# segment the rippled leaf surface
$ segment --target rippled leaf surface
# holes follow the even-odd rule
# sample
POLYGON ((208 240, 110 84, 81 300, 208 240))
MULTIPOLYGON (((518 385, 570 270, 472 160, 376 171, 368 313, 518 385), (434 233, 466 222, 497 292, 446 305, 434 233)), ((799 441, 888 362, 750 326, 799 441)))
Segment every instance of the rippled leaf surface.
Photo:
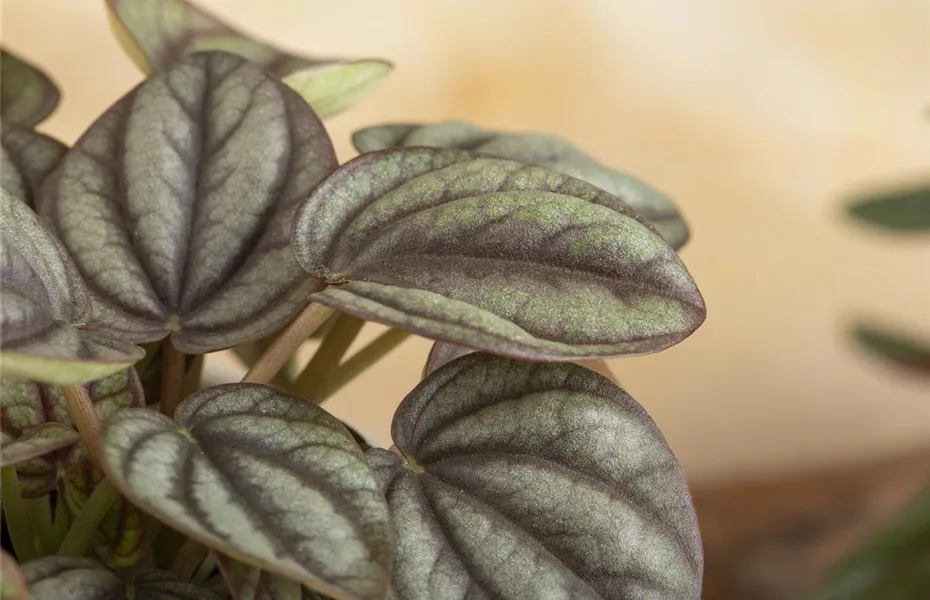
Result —
POLYGON ((52 113, 58 104, 60 97, 58 89, 45 73, 16 55, 6 50, 0 50, 0 117, 5 123, 12 122, 31 127, 41 122, 52 113))
POLYGON ((342 112, 369 94, 387 75, 393 67, 387 61, 373 59, 353 60, 312 59, 282 52, 263 42, 251 39, 184 0, 107 0, 112 27, 123 48, 144 73, 166 68, 187 54, 200 51, 220 50, 237 54, 263 67, 283 79, 285 83, 297 91, 323 118, 342 112))
POLYGON ((678 250, 687 242, 689 234, 687 226, 672 200, 661 192, 629 174, 606 167, 562 138, 543 134, 488 131, 469 123, 453 121, 427 125, 394 124, 371 127, 356 132, 353 136, 354 145, 361 152, 370 152, 400 146, 428 146, 458 148, 543 166, 582 179, 607 191, 625 202, 652 224, 669 244, 678 250))
POLYGON ((930 233, 930 181, 915 186, 884 190, 855 201, 849 208, 850 215, 857 219, 875 227, 899 233, 930 233))
POLYGON ((333 416, 301 399, 262 385, 234 384, 208 388, 188 398, 177 408, 177 423, 149 410, 120 411, 106 423, 102 434, 104 466, 111 481, 136 504, 169 525, 230 556, 290 578, 338 598, 380 598, 389 579, 392 543, 387 507, 361 451, 349 432, 333 416))
POLYGON ((292 257, 288 235, 293 208, 336 164, 335 152, 321 123, 299 96, 257 66, 231 54, 216 52, 195 54, 146 80, 100 117, 67 154, 47 184, 43 210, 75 260, 92 294, 99 328, 134 342, 154 341, 171 332, 172 343, 185 354, 203 353, 251 341, 277 330, 305 305, 307 296, 319 285, 306 277, 292 257))
POLYGON ((35 209, 41 186, 68 149, 65 145, 53 138, 12 122, 3 122, 0 126, 0 181, 6 190, 35 209))
POLYGON ((703 300, 688 272, 674 251, 624 203, 597 187, 548 169, 453 149, 403 148, 365 155, 347 163, 318 186, 296 212, 293 242, 297 259, 310 274, 331 284, 313 299, 367 320, 377 321, 429 337, 515 357, 552 360, 654 352, 677 343, 694 331, 706 317, 703 300))
POLYGON ((142 349, 78 327, 86 324, 92 318, 91 306, 87 290, 65 248, 41 223, 31 208, 2 188, 0 202, 0 293, 2 297, 0 304, 0 360, 4 378, 37 381, 67 385, 93 380, 126 368, 142 356, 142 349))
POLYGON ((0 467, 3 467, 35 459, 49 453, 67 448, 77 443, 80 439, 79 434, 72 428, 56 423, 45 423, 28 431, 15 441, 4 432, 4 442, 0 451, 0 467))
POLYGON ((387 496, 396 530, 397 550, 392 588, 395 597, 406 600, 445 598, 591 598, 672 600, 699 598, 703 560, 697 522, 680 467, 653 421, 633 399, 605 378, 574 364, 530 364, 476 353, 457 359, 433 373, 400 404, 392 426, 392 438, 406 459, 379 449, 368 454, 387 496))

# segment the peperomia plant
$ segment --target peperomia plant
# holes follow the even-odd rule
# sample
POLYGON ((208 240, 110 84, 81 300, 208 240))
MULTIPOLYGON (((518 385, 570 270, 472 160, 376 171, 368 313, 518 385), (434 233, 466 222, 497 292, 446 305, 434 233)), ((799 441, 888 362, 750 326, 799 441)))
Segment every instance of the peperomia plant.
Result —
POLYGON ((2 598, 348 599, 559 598, 697 599, 700 595, 703 560, 696 518, 679 464, 647 412, 611 380, 576 361, 660 351, 687 338, 705 319, 704 301, 677 253, 688 231, 671 200, 639 180, 601 165, 566 142, 550 136, 488 132, 463 123, 382 126, 356 133, 360 156, 340 166, 321 120, 363 97, 390 68, 384 60, 339 61, 299 58, 245 37, 181 0, 108 0, 116 36, 148 77, 94 121, 71 149, 33 129, 56 105, 59 93, 45 74, 5 52, 2 73, 2 499, 5 539, 2 598), (334 392, 412 333, 436 340, 419 384, 401 403, 393 420, 391 450, 374 448, 320 405, 334 392), (232 348, 248 367, 242 382, 208 387, 201 377, 205 354, 232 348), (366 320, 389 325, 387 332, 351 357, 345 355, 366 320), (316 352, 306 365, 297 365, 297 350, 315 336, 316 352))

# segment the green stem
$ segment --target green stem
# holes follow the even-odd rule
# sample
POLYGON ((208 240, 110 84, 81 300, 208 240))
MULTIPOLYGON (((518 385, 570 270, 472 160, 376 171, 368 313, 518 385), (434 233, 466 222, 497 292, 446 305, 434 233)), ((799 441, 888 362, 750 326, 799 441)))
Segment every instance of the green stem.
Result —
POLYGON ((56 497, 53 526, 54 547, 59 548, 70 526, 70 518, 64 502, 64 494, 59 492, 56 497))
POLYGON ((173 418, 177 406, 182 400, 186 368, 186 356, 176 349, 168 338, 163 344, 162 349, 160 411, 168 417, 173 418))
POLYGON ((326 376, 337 368, 351 345, 364 325, 365 321, 347 314, 340 314, 335 322, 312 358, 294 382, 293 389, 302 396, 312 398, 326 376))
POLYGON ((277 374, 303 342, 333 313, 334 309, 318 304, 309 304, 279 335, 259 358, 242 379, 243 383, 268 383, 277 374))
POLYGON ((208 552, 196 570, 192 578, 194 581, 201 582, 205 582, 210 576, 216 568, 215 552, 208 552))
POLYGON ((58 551, 58 556, 81 556, 85 555, 102 520, 119 499, 120 495, 108 480, 103 479, 97 485, 72 523, 58 551))
POLYGON ((395 329, 390 329, 378 337, 347 360, 321 382, 318 388, 317 395, 311 400, 316 404, 320 404, 403 342, 409 336, 408 332, 395 329))
POLYGON ((38 498, 24 499, 24 504, 27 521, 33 530, 38 553, 40 557, 54 554, 58 546, 55 537, 52 526, 52 516, 49 496, 43 496, 38 498))
POLYGON ((33 532, 26 515, 19 482, 14 465, 0 469, 0 498, 11 542, 18 562, 23 563, 38 558, 34 542, 33 532))
POLYGON ((181 577, 189 579, 203 561, 208 551, 204 545, 193 539, 188 538, 184 543, 175 556, 170 568, 171 571, 181 577))

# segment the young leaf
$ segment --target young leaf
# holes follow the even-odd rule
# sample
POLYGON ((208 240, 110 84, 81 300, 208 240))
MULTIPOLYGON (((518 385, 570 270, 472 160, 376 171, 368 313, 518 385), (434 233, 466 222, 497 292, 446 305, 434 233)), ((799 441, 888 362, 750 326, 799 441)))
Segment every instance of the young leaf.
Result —
POLYGON ((267 44, 249 38, 184 0, 107 0, 111 25, 123 48, 144 73, 167 68, 187 54, 202 51, 219 50, 234 53, 267 69, 299 93, 321 118, 334 115, 350 107, 369 94, 389 73, 392 67, 387 61, 370 59, 352 61, 311 59, 285 53, 267 44))
POLYGON ((295 93, 255 65, 228 53, 198 53, 149 78, 101 116, 69 151, 46 185, 43 210, 81 270, 96 306, 98 328, 135 342, 155 341, 171 333, 172 345, 185 354, 205 353, 258 339, 280 328, 300 310, 319 283, 308 279, 294 260, 288 241, 288 229, 295 205, 337 164, 332 145, 317 116, 295 93))
POLYGON ((872 353, 886 360, 895 366, 909 371, 917 375, 925 375, 930 376, 930 343, 915 339, 900 332, 890 331, 881 327, 873 325, 860 324, 854 330, 854 335, 857 342, 872 353))
POLYGON ((344 165, 316 188, 295 214, 293 241, 296 258, 308 273, 331 284, 312 299, 364 319, 376 321, 426 336, 508 356, 544 361, 654 352, 680 342, 698 327, 705 318, 704 300, 675 252, 625 204, 597 187, 548 169, 453 149, 403 148, 364 155, 344 165))
POLYGON ((625 202, 652 224, 669 244, 678 250, 687 242, 689 235, 688 228, 673 201, 664 194, 631 175, 606 167, 565 140, 553 135, 488 131, 469 123, 454 121, 447 121, 431 125, 415 125, 403 124, 375 126, 357 131, 353 136, 353 143, 360 152, 369 152, 403 146, 424 146, 458 148, 546 167, 583 180, 605 190, 625 202))
POLYGON ((3 188, 0 199, 0 295, 0 335, 2 339, 0 362, 4 378, 70 385, 100 378, 125 368, 143 356, 142 349, 77 327, 86 324, 91 316, 91 307, 86 288, 62 244, 42 226, 31 209, 3 188))
POLYGON ((848 209, 851 216, 870 225, 900 233, 923 233, 930 232, 930 182, 919 185, 884 191, 856 201, 848 209))
POLYGON ((0 549, 0 600, 29 600, 29 596, 24 577, 18 564, 5 550, 0 549))
POLYGON ((604 377, 577 365, 524 363, 483 354, 473 354, 458 359, 433 373, 402 401, 392 424, 392 438, 406 459, 379 449, 367 453, 388 499, 398 539, 392 589, 396 597, 406 600, 473 597, 516 598, 557 598, 696 599, 700 597, 703 557, 696 517, 680 467, 655 424, 634 400, 604 377))
POLYGON ((80 440, 80 436, 73 428, 57 423, 52 422, 43 424, 31 429, 15 440, 7 434, 3 433, 3 443, 0 449, 0 468, 32 460, 42 456, 74 445, 80 440))
POLYGON ((21 199, 31 208, 36 209, 40 188, 44 181, 67 151, 67 147, 57 140, 37 132, 33 129, 10 122, 3 122, 0 128, 0 179, 4 188, 14 196, 21 199))
POLYGON ((266 386, 250 384, 228 384, 201 391, 185 400, 176 411, 177 424, 150 410, 122 410, 103 425, 103 464, 111 481, 137 505, 174 528, 229 556, 293 579, 336 598, 381 598, 388 582, 392 557, 392 543, 387 506, 356 442, 338 420, 304 400, 266 386))
POLYGON ((60 98, 58 89, 45 73, 7 50, 0 50, 0 114, 5 126, 9 123, 18 123, 27 127, 33 127, 49 116, 57 106, 60 98))

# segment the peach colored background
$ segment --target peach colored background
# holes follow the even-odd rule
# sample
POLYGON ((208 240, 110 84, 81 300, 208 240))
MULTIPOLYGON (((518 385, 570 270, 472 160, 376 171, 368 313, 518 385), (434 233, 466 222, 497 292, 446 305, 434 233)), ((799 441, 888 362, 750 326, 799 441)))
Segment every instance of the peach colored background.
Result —
MULTIPOLYGON (((329 56, 379 56, 394 60, 398 69, 376 94, 353 111, 328 122, 342 158, 353 156, 347 135, 362 125, 391 120, 471 119, 493 127, 558 132, 598 157, 658 185, 680 202, 695 232, 683 255, 705 295, 710 311, 706 324, 690 340, 663 354, 611 362, 618 379, 651 411, 694 480, 738 477, 755 469, 789 469, 861 459, 926 444, 930 436, 930 389, 867 360, 844 340, 844 322, 856 314, 885 315, 930 335, 930 239, 896 239, 859 229, 840 218, 843 195, 860 186, 930 174, 930 5, 924 0, 666 0, 379 0, 201 0, 201 4, 245 29, 292 49, 329 56)), ((100 0, 5 0, 2 6, 3 44, 45 67, 64 90, 64 104, 42 128, 70 143, 98 113, 141 78, 110 35, 100 0)), ((386 442, 392 409, 417 379, 428 344, 419 338, 408 343, 327 405, 377 441, 386 442)), ((368 325, 365 340, 379 329, 368 325)))

